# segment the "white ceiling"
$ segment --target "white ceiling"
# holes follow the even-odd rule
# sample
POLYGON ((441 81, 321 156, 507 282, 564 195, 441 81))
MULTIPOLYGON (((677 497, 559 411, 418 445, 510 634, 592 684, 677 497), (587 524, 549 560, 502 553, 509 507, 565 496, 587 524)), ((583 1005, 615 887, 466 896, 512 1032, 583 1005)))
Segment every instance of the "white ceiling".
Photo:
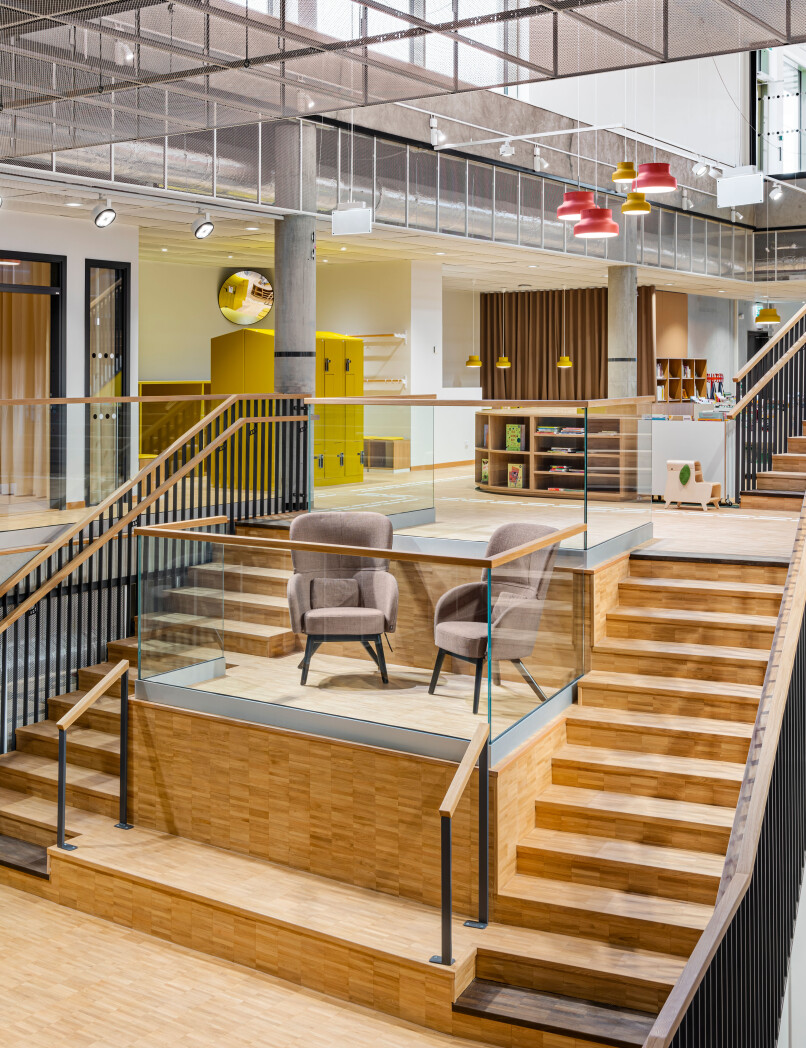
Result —
MULTIPOLYGON (((317 253, 319 265, 368 264, 397 260, 439 260, 443 266, 443 283, 446 288, 486 291, 542 289, 607 285, 608 261, 398 228, 375 227, 371 235, 333 238, 328 219, 319 223, 317 253)), ((120 223, 139 226, 141 260, 233 268, 273 266, 274 218, 269 211, 219 201, 210 208, 216 231, 207 241, 196 241, 190 228, 200 209, 192 199, 167 199, 134 189, 128 194, 115 193, 114 203, 120 223)), ((0 173, 0 188, 4 208, 20 211, 90 221, 90 212, 100 198, 97 190, 55 180, 37 181, 7 173, 0 173)), ((771 286, 639 266, 638 283, 703 295, 722 295, 743 300, 769 296, 781 300, 806 300, 806 280, 784 281, 771 286)))

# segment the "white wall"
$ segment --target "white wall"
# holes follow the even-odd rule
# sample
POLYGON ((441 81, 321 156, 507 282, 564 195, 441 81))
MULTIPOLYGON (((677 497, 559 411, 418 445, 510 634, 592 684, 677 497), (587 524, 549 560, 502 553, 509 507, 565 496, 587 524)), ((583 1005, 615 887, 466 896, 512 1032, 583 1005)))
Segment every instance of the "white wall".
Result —
POLYGON ((442 264, 418 261, 411 263, 411 288, 410 351, 411 373, 410 393, 415 394, 425 394, 437 392, 442 386, 443 359, 442 355, 443 317, 442 264))
MULTIPOLYGON (((206 380, 210 378, 210 338, 235 330, 235 326, 225 319, 218 306, 218 294, 223 281, 233 272, 232 268, 144 261, 140 265, 140 380, 206 380)), ((259 328, 274 328, 274 310, 254 327, 259 328)), ((256 269, 272 280, 272 269, 256 269)))
MULTIPOLYGON (((520 97, 548 110, 591 124, 626 124, 630 129, 670 142, 728 165, 737 166, 747 162, 747 114, 749 91, 749 56, 737 54, 650 67, 535 83, 520 90, 520 97)), ((589 133, 584 140, 591 156, 594 146, 589 133)))
POLYGON ((688 356, 707 358, 708 372, 725 374, 725 392, 734 392, 733 378, 739 366, 739 350, 734 321, 734 301, 729 298, 688 295, 688 356))
POLYGON ((480 390, 478 370, 465 367, 469 354, 480 354, 480 293, 474 291, 447 289, 443 291, 442 319, 443 325, 442 340, 443 366, 442 385, 448 388, 475 388, 480 390))

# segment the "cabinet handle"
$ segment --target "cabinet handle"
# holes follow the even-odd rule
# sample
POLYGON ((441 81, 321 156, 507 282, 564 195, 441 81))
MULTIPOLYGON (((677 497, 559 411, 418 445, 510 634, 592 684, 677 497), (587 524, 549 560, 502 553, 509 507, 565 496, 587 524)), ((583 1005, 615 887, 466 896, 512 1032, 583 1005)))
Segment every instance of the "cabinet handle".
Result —
POLYGON ((324 469, 324 454, 320 454, 315 456, 317 463, 317 468, 324 469))
POLYGON ((346 373, 350 371, 351 360, 348 357, 345 362, 345 367, 346 373))
POLYGON ((344 453, 338 453, 339 463, 342 467, 344 464, 344 453))
POLYGON ((325 357, 324 362, 324 370, 325 372, 329 372, 330 368, 330 358, 325 357))
POLYGON ((359 456, 360 462, 362 466, 365 465, 365 451, 361 450, 363 451, 359 452, 359 456))

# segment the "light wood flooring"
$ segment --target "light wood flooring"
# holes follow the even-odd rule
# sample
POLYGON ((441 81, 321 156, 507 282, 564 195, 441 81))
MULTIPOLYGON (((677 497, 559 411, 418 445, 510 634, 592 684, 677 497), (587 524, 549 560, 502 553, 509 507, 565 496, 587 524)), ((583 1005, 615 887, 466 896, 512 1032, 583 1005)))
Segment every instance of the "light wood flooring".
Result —
POLYGON ((468 1042, 294 985, 226 961, 219 960, 0 885, 0 964, 4 973, 3 1042, 10 1048, 110 1048, 254 1048, 259 1045, 281 1048, 340 1048, 348 1044, 361 1048, 470 1048, 468 1042))

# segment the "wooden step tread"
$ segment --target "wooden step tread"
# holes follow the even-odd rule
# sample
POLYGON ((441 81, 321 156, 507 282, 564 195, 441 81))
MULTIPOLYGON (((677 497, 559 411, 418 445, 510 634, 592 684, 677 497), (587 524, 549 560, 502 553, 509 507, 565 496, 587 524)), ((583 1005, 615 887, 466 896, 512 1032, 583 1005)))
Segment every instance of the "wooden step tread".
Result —
POLYGON ((220 631, 250 635, 255 637, 268 638, 291 633, 290 626, 276 626, 248 621, 223 619, 217 616, 201 615, 179 612, 165 612, 158 615, 149 616, 148 623, 149 629, 159 626, 191 627, 214 629, 220 631))
POLYGON ((44 879, 48 879, 47 851, 45 847, 0 833, 0 865, 44 879))
POLYGON ((713 914, 713 906, 654 895, 645 895, 601 886, 516 873, 506 883, 499 893, 499 897, 540 902, 586 912, 591 910, 616 917, 624 917, 640 921, 669 923, 677 927, 688 928, 702 932, 713 914))
POLYGON ((694 678, 672 677, 664 677, 642 674, 621 673, 607 670, 591 670, 581 678, 580 685, 587 684, 600 688, 619 690, 651 691, 657 693, 731 697, 759 701, 762 689, 760 685, 704 680, 694 678))
MULTIPOLYGON (((123 834, 112 829, 77 840, 77 851, 58 853, 58 860, 113 874, 135 883, 148 884, 186 899, 203 902, 237 914, 240 920, 252 919, 281 925, 287 932, 294 927, 328 941, 347 941, 378 954, 406 958, 430 972, 429 960, 439 945, 438 910, 420 903, 332 880, 303 871, 136 826, 123 834)), ((602 973, 621 979, 633 977, 643 985, 668 993, 683 969, 685 958, 644 950, 619 948, 599 941, 494 923, 481 932, 464 927, 460 916, 453 921, 454 951, 458 967, 471 962, 483 940, 484 950, 497 956, 535 962, 555 968, 564 966, 602 973)), ((452 980, 454 970, 445 970, 452 980)))
POLYGON ((590 767, 626 769, 642 772, 681 775, 694 779, 709 780, 724 780, 741 785, 745 768, 744 764, 656 753, 585 746, 565 745, 552 755, 552 764, 571 764, 590 767))
MULTIPOLYGON (((6 769, 55 785, 58 781, 58 761, 21 751, 12 751, 0 757, 0 775, 6 769)), ((68 763, 67 768, 67 785, 110 797, 118 797, 119 781, 118 777, 92 769, 68 763)))
POLYGON ((184 598, 189 598, 207 601, 212 600, 220 602, 235 602, 287 610, 288 604, 285 596, 281 597, 264 594, 195 586, 188 586, 164 591, 166 598, 172 595, 180 595, 184 598))
MULTIPOLYGON (((74 726, 67 729, 67 750, 69 762, 70 748, 74 744, 86 748, 90 748, 112 754, 120 755, 120 739, 119 735, 79 726, 74 726)), ((16 734, 44 740, 58 740, 58 729, 55 721, 47 720, 18 728, 16 734)))
POLYGON ((651 1030, 655 1015, 622 1009, 482 979, 474 979, 452 1006, 455 1012, 547 1032, 566 1037, 621 1048, 640 1048, 651 1030))
POLYGON ((751 615, 721 612, 709 612, 692 609, 672 609, 632 607, 621 605, 606 614, 608 620, 631 622, 643 621, 671 625, 683 625, 695 627, 701 625, 716 626, 722 629, 750 630, 774 632, 777 620, 776 616, 751 615))
POLYGON ((566 857, 592 859, 633 866, 708 876, 720 879, 725 859, 720 855, 687 849, 672 848, 548 829, 538 827, 524 836, 517 845, 518 852, 554 852, 566 857))
POLYGON ((636 729, 661 730, 699 735, 726 736, 750 740, 753 732, 753 725, 747 722, 718 720, 710 717, 688 717, 675 715, 647 713, 616 709, 574 705, 566 713, 567 719, 575 722, 602 725, 612 724, 636 729))
MULTIPOLYGON (((101 710, 105 712, 120 715, 120 698, 118 689, 118 696, 112 691, 102 696, 93 703, 91 710, 101 710)), ((88 693, 84 690, 78 690, 51 697, 48 702, 72 707, 76 704, 88 693)))
MULTIPOLYGON (((0 786, 0 815, 22 824, 30 824, 42 829, 51 830, 55 833, 57 824, 57 806, 56 801, 0 786)), ((74 836, 108 828, 110 824, 109 817, 74 807, 68 804, 66 808, 66 834, 74 836)))
POLYGON ((549 784, 536 799, 536 804, 543 802, 571 807, 593 810, 615 815, 637 815, 661 822, 696 824, 716 827, 728 830, 732 827, 736 810, 730 807, 646 796, 549 784))
POLYGON ((676 657, 685 658, 698 657, 713 662, 719 659, 766 667, 769 657, 768 653, 760 649, 751 649, 718 645, 671 642, 630 638, 619 638, 606 636, 603 641, 593 646, 593 653, 656 655, 660 657, 676 657))
POLYGON ((281 580, 287 582, 294 574, 293 569, 278 568, 236 563, 218 562, 197 565, 191 570, 203 574, 215 573, 219 578, 223 571, 228 575, 271 580, 281 580))
MULTIPOLYGON (((776 469, 770 470, 759 470, 756 477, 775 477, 790 480, 796 480, 806 478, 806 472, 794 470, 776 469)), ((755 495, 757 492, 753 492, 755 495)))
MULTIPOLYGON (((104 676, 116 667, 120 660, 106 660, 106 661, 86 667, 82 667, 78 672, 90 672, 100 678, 104 676)), ((115 679, 104 694, 118 701, 118 709, 120 701, 120 679, 115 679)), ((137 663, 136 658, 132 661, 130 658, 129 672, 129 683, 130 689, 133 685, 133 681, 137 673, 137 663)), ((63 696, 57 696, 58 699, 63 696)))
POLYGON ((715 584, 712 580, 689 578, 651 577, 631 575, 621 581, 620 586, 637 587, 653 590, 661 588, 687 591, 706 592, 711 595, 721 597, 748 594, 763 596, 782 596, 784 586, 754 582, 737 582, 721 581, 715 584))

